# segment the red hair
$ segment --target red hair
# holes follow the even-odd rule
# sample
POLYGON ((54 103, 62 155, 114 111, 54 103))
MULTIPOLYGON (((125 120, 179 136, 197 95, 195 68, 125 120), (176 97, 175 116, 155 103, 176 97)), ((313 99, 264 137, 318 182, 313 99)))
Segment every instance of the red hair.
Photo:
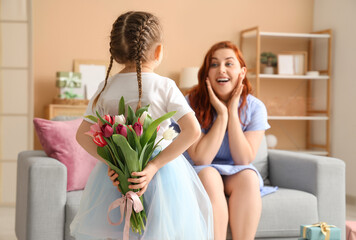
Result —
MULTIPOLYGON (((206 78, 207 80, 209 70, 213 55, 217 50, 227 48, 233 50, 242 68, 247 66, 243 58, 241 51, 234 44, 229 41, 222 41, 224 42, 219 42, 213 45, 207 53, 204 59, 203 65, 200 68, 198 74, 198 85, 194 87, 188 92, 190 104, 193 109, 200 124, 202 128, 206 129, 210 127, 213 121, 214 109, 210 102, 209 96, 206 84, 206 78)), ((252 87, 246 76, 245 77, 243 83, 244 87, 240 97, 242 100, 242 102, 238 109, 239 117, 241 114, 241 112, 247 102, 247 97, 252 91, 252 87)), ((241 123, 241 117, 240 120, 241 123)))

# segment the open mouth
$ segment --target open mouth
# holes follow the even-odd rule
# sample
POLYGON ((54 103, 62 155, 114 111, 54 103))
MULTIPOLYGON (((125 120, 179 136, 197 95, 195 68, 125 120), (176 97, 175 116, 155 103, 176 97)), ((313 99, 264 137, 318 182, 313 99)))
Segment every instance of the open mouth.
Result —
POLYGON ((217 82, 222 83, 227 82, 230 80, 227 78, 219 78, 218 77, 217 82))

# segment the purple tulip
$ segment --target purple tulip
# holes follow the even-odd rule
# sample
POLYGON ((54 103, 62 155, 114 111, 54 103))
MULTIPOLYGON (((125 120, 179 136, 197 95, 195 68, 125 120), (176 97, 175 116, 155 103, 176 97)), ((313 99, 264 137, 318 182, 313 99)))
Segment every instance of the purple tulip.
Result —
POLYGON ((103 136, 107 138, 111 136, 113 133, 113 129, 110 125, 106 124, 104 124, 101 128, 101 130, 103 134, 103 136))
POLYGON ((137 136, 141 136, 143 132, 143 128, 141 124, 138 122, 136 122, 133 126, 133 128, 137 136))
POLYGON ((116 127, 116 132, 121 135, 123 135, 126 139, 127 135, 127 131, 126 126, 122 125, 123 124, 118 124, 117 129, 116 127))

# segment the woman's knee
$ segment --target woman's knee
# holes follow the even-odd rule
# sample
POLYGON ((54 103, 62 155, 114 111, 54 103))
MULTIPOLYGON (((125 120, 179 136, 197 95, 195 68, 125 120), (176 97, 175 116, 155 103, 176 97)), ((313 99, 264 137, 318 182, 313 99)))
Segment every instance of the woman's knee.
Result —
POLYGON ((220 174, 215 168, 211 167, 206 167, 200 171, 198 175, 205 188, 209 195, 209 196, 212 195, 222 193, 223 195, 224 190, 224 186, 222 178, 220 174))
POLYGON ((250 169, 246 169, 233 175, 225 177, 224 180, 225 189, 227 194, 230 195, 233 190, 238 189, 249 189, 254 190, 258 189, 259 190, 260 183, 259 182, 259 178, 257 174, 254 170, 250 169))

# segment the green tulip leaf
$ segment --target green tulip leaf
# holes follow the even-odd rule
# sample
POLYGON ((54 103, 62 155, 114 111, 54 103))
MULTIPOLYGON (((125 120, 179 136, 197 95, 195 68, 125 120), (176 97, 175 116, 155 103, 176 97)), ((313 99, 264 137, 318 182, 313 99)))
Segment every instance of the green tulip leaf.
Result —
POLYGON ((112 137, 114 142, 119 146, 124 156, 124 158, 130 172, 135 172, 139 171, 140 167, 139 168, 138 156, 137 152, 132 149, 127 140, 124 136, 117 134, 112 137))
POLYGON ((90 121, 97 122, 98 120, 98 118, 92 115, 88 115, 83 117, 92 120, 90 121))
POLYGON ((176 112, 177 111, 173 111, 168 113, 167 113, 161 117, 153 121, 148 127, 141 137, 141 145, 145 145, 151 137, 154 132, 157 128, 159 124, 165 120, 166 120, 172 117, 176 112))
POLYGON ((119 102, 118 116, 119 115, 124 115, 125 117, 125 101, 123 96, 122 96, 119 102))
POLYGON ((126 121, 127 125, 131 125, 135 122, 133 122, 135 115, 135 114, 131 107, 129 105, 128 108, 127 123, 126 121))
POLYGON ((106 120, 102 118, 98 112, 97 110, 96 113, 96 114, 103 124, 105 124, 105 123, 111 126, 112 128, 112 124, 111 124, 106 120))
POLYGON ((144 111, 148 111, 149 105, 147 105, 137 110, 135 114, 137 116, 135 117, 140 117, 144 111))

